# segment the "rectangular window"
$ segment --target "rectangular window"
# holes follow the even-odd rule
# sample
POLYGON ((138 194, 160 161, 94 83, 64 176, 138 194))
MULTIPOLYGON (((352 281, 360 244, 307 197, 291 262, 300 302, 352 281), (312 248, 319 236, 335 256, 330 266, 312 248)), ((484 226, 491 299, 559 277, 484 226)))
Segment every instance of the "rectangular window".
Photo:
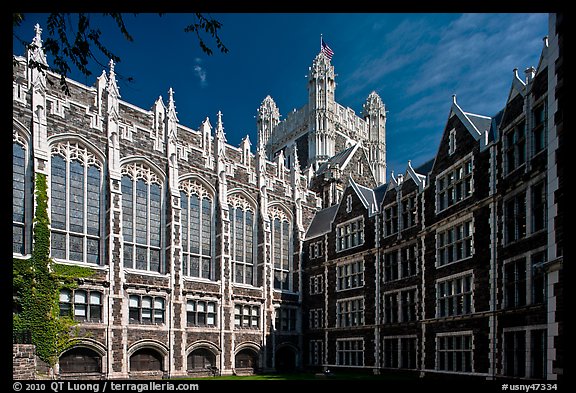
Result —
POLYGON ((541 304, 545 302, 546 298, 546 282, 545 277, 544 265, 546 261, 547 255, 546 251, 542 251, 536 253, 532 255, 531 260, 531 298, 532 304, 541 304))
POLYGON ((389 236, 398 232, 398 207, 396 204, 391 206, 384 209, 384 228, 385 230, 384 235, 385 237, 389 236))
POLYGON ((323 276, 324 275, 320 274, 319 275, 315 275, 310 277, 310 283, 309 281, 310 287, 310 295, 314 295, 323 293, 323 276))
POLYGON ((316 241, 318 242, 311 243, 309 246, 309 255, 310 259, 314 259, 319 258, 324 256, 323 247, 323 241, 316 241))
POLYGON ((510 331, 505 331, 503 334, 504 356, 503 361, 503 373, 505 376, 525 378, 544 379, 546 378, 547 351, 546 347, 547 333, 546 329, 526 327, 525 329, 510 331))
POLYGON ((522 258, 515 261, 509 262, 504 265, 504 283, 505 305, 506 308, 514 308, 526 305, 527 281, 526 283, 526 258, 522 258))
POLYGON ((131 324, 164 324, 165 320, 165 302, 164 298, 160 297, 136 295, 130 295, 129 300, 129 320, 131 324))
POLYGON ((337 285, 336 290, 338 291, 361 287, 364 285, 364 261, 356 261, 349 263, 336 266, 336 273, 337 285))
POLYGON ((389 324, 402 322, 403 323, 412 322, 417 320, 417 312, 416 289, 407 289, 409 290, 404 290, 387 293, 384 294, 384 323, 389 324))
POLYGON ((336 364, 346 366, 364 366, 364 343, 362 339, 338 339, 336 342, 336 364))
POLYGON ((504 373, 506 376, 525 377, 526 363, 526 331, 513 331, 504 333, 504 373))
POLYGON ((413 195, 402 200, 402 229, 408 229, 416 224, 416 197, 413 195))
POLYGON ((416 337, 394 337, 392 338, 384 338, 384 367, 389 368, 416 369, 416 357, 417 353, 416 346, 416 337))
POLYGON ((445 174, 437 178, 436 182, 437 212, 440 212, 454 205, 471 196, 473 191, 472 186, 473 175, 472 166, 472 159, 467 159, 464 163, 450 170, 445 174))
POLYGON ((522 192, 517 195, 505 201, 505 228, 506 242, 508 243, 525 238, 526 234, 526 194, 522 192))
POLYGON ((240 304, 236 304, 234 309, 235 327, 238 328, 247 328, 258 329, 260 326, 260 308, 258 305, 240 304))
POLYGON ((468 220, 467 222, 461 223, 450 228, 437 233, 437 266, 442 266, 468 258, 472 256, 473 248, 473 229, 472 220, 468 220))
POLYGON ((534 329, 530 331, 530 349, 531 347, 530 356, 530 367, 529 372, 531 378, 540 379, 546 379, 547 348, 546 350, 547 331, 544 329, 534 329))
POLYGON ((547 210, 546 191, 545 182, 543 181, 531 187, 532 207, 532 232, 536 232, 542 230, 546 228, 546 214, 547 210))
POLYGON ((336 251, 338 252, 342 251, 359 246, 364 244, 364 221, 363 216, 359 218, 347 223, 338 225, 336 229, 336 251))
POLYGON ((383 255, 384 261, 384 280, 385 282, 397 280, 399 277, 399 272, 398 251, 393 251, 383 255))
POLYGON ((309 312, 309 329, 317 329, 322 328, 324 327, 323 318, 323 309, 319 308, 315 308, 317 309, 310 309, 309 312))
POLYGON ((187 326, 216 326, 217 314, 217 303, 213 301, 207 301, 191 299, 187 301, 187 326))
POLYGON ((401 256, 400 264, 400 268, 401 278, 409 277, 416 275, 417 263, 417 248, 416 243, 403 248, 400 251, 400 258, 401 256))
POLYGON ((399 340, 396 338, 384 338, 384 367, 389 368, 399 368, 398 358, 399 354, 399 349, 398 351, 399 344, 399 340))
POLYGON ((533 153, 534 155, 545 149, 546 145, 547 123, 546 125, 547 120, 546 105, 542 104, 533 110, 533 120, 534 120, 532 133, 533 145, 533 153))
POLYGON ((350 299, 338 300, 336 303, 336 327, 341 327, 360 326, 364 325, 364 298, 356 298, 354 299, 350 299))
POLYGON ((450 316, 463 315, 472 313, 472 286, 473 276, 471 274, 455 278, 437 282, 436 288, 437 294, 437 317, 445 317, 450 316))
POLYGON ((525 163, 526 155, 525 122, 521 122, 504 135, 504 143, 506 175, 510 173, 525 163))
POLYGON ((85 322, 102 322, 102 293, 98 291, 74 290, 75 291, 65 290, 61 290, 59 297, 60 316, 66 316, 73 317, 76 321, 85 322))
POLYGON ((275 327, 277 331, 288 332, 292 332, 296 331, 296 320, 297 316, 296 309, 292 308, 282 307, 276 310, 275 327))
POLYGON ((394 323, 398 323, 399 319, 398 318, 398 293, 393 293, 389 294, 384 294, 384 313, 385 323, 390 324, 394 323))
POLYGON ((323 364, 323 344, 322 340, 309 340, 309 364, 312 366, 318 366, 323 364))
POLYGON ((472 372, 473 367, 472 350, 472 335, 469 334, 461 335, 437 336, 437 353, 436 366, 437 370, 456 372, 472 372))

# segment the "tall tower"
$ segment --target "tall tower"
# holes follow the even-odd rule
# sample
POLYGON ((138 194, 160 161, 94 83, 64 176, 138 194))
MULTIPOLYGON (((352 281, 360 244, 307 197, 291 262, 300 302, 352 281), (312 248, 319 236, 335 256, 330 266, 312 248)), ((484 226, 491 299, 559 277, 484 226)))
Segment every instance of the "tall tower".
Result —
POLYGON ((314 60, 311 67, 309 67, 308 83, 309 103, 309 137, 308 141, 309 159, 309 164, 316 170, 320 164, 335 154, 335 132, 333 124, 329 119, 328 113, 334 112, 335 104, 334 93, 335 95, 335 79, 334 68, 331 64, 329 58, 321 51, 314 60))
MULTIPOLYGON (((257 118, 257 126, 258 138, 257 145, 266 147, 272 135, 273 130, 279 122, 280 114, 275 102, 268 94, 265 98, 258 109, 257 118)), ((272 153, 269 148, 266 148, 267 156, 270 161, 274 157, 270 157, 272 153)))
POLYGON ((369 160, 378 185, 382 184, 386 182, 386 130, 385 126, 386 120, 386 113, 384 103, 378 94, 373 91, 369 95, 363 107, 363 116, 368 125, 368 140, 369 160))

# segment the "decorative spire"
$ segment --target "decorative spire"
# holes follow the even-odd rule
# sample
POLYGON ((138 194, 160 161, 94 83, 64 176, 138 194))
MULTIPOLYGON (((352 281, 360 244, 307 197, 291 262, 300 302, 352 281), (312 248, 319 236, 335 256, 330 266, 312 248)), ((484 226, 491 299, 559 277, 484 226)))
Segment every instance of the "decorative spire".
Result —
POLYGON ((218 117, 216 129, 216 133, 217 137, 221 138, 224 143, 226 140, 222 119, 222 115, 221 111, 218 111, 217 116, 218 117))
POLYGON ((177 117, 177 113, 175 107, 175 102, 173 96, 174 92, 171 86, 168 92, 169 93, 168 112, 168 117, 171 119, 178 121, 177 117))
POLYGON ((41 38, 42 30, 39 24, 37 23, 34 27, 35 33, 35 37, 33 40, 33 44, 34 44, 39 47, 42 47, 42 40, 41 38))
POLYGON ((38 63, 44 66, 48 67, 45 54, 43 48, 41 34, 42 34, 42 30, 39 24, 34 25, 35 36, 33 39, 29 50, 28 51, 29 56, 31 61, 38 63))
POLYGON ((109 94, 112 94, 118 97, 120 97, 118 85, 117 87, 117 81, 115 75, 115 65, 114 61, 110 58, 109 65, 109 69, 108 90, 109 94))

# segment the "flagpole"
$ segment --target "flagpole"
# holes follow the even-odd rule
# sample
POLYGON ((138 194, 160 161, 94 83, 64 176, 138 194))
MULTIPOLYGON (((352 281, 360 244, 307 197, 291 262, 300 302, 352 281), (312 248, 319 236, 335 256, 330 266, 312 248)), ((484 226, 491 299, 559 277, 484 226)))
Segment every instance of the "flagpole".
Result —
POLYGON ((321 40, 320 45, 321 43, 320 47, 320 50, 322 50, 322 32, 321 34, 321 40))

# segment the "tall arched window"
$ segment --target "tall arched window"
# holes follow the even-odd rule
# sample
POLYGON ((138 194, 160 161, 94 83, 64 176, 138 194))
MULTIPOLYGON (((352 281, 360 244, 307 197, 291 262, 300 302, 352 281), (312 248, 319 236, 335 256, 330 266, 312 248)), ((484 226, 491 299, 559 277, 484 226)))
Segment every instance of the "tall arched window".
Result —
POLYGON ((188 180, 180 184, 182 235, 183 262, 182 267, 184 276, 205 278, 210 279, 214 279, 212 256, 213 206, 212 197, 203 186, 196 182, 188 180))
POLYGON ((290 230, 290 224, 287 215, 279 209, 275 208, 271 208, 269 214, 272 221, 272 257, 274 264, 274 288, 281 290, 291 290, 291 284, 292 262, 290 256, 290 241, 291 237, 290 230))
POLYGON ((14 132, 13 137, 13 228, 13 253, 25 255, 29 252, 30 237, 26 226, 27 206, 27 197, 26 193, 27 185, 26 179, 27 175, 27 151, 26 144, 18 134, 14 132))
POLYGON ((122 167, 122 203, 124 267, 147 271, 164 272, 161 255, 161 219, 162 185, 157 175, 148 168, 140 164, 132 163, 122 167))
POLYGON ((85 148, 75 143, 63 142, 52 146, 51 167, 51 250, 52 257, 63 260, 96 264, 100 264, 101 237, 100 214, 103 209, 101 205, 102 164, 85 148))
POLYGON ((255 264, 254 257, 254 234, 255 228, 254 211, 250 204, 244 199, 237 196, 229 197, 229 214, 231 225, 231 254, 233 265, 233 281, 237 283, 254 285, 254 268, 255 264))

